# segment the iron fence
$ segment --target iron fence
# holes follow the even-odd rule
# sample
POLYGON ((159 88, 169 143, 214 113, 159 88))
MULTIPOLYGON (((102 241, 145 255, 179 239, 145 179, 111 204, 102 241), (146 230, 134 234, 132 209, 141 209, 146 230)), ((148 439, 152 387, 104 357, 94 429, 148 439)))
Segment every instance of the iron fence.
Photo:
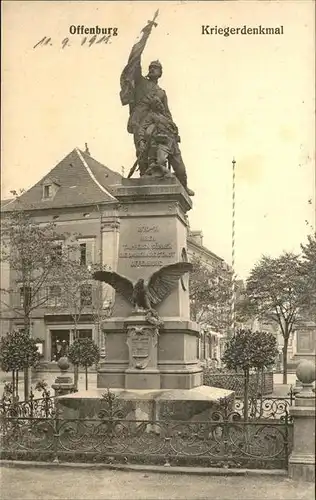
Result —
POLYGON ((55 416, 55 397, 52 397, 48 391, 43 391, 42 398, 35 398, 34 394, 31 390, 29 398, 27 401, 20 401, 10 393, 5 393, 0 400, 0 418, 7 418, 11 417, 20 418, 28 417, 33 418, 47 418, 55 416))
MULTIPOLYGON (((291 396, 287 398, 278 398, 274 397, 264 398, 260 397, 256 398, 252 397, 248 399, 248 419, 252 420, 269 419, 282 419, 287 418, 290 420, 289 412, 290 408, 294 403, 294 397, 291 393, 291 396)), ((245 402, 243 398, 235 398, 235 403, 234 410, 242 417, 244 417, 245 402)))
MULTIPOLYGON (((0 416, 21 418, 26 417, 34 418, 53 417, 56 410, 54 397, 45 397, 43 398, 31 398, 27 401, 17 402, 11 399, 0 400, 0 416)), ((250 398, 248 404, 248 420, 271 419, 284 419, 286 415, 290 422, 289 411, 294 402, 294 398, 250 398)), ((242 418, 244 417, 244 399, 240 398, 235 399, 234 411, 242 418)))
POLYGON ((146 421, 89 419, 85 420, 49 418, 17 418, 11 417, 2 424, 2 445, 1 458, 11 459, 67 461, 124 462, 140 462, 179 465, 198 465, 212 467, 283 468, 287 468, 288 458, 291 449, 290 426, 287 422, 267 423, 232 421, 215 422, 211 421, 192 422, 176 421, 146 421))
POLYGON ((113 398, 105 402, 105 407, 99 411, 95 418, 83 419, 64 419, 57 410, 49 417, 14 416, 3 413, 1 417, 1 439, 2 443, 1 458, 12 459, 78 462, 102 462, 139 463, 173 465, 195 465, 211 467, 276 468, 286 469, 292 446, 292 426, 286 410, 284 419, 262 421, 252 420, 246 423, 236 411, 229 412, 226 405, 214 412, 208 421, 152 420, 130 420, 121 417, 120 411, 113 398))

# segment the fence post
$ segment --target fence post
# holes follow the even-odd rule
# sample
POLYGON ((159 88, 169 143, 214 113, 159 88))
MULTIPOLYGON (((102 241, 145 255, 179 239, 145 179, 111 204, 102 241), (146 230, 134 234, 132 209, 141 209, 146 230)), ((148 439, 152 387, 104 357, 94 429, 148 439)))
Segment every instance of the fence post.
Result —
POLYGON ((293 388, 291 385, 294 396, 298 394, 301 390, 302 388, 302 384, 296 377, 295 385, 293 388))
POLYGON ((55 383, 51 385, 55 392, 55 396, 60 396, 68 394, 73 392, 74 388, 72 377, 69 376, 68 371, 70 365, 67 357, 61 357, 57 363, 60 370, 60 375, 55 379, 55 383))
MULTIPOLYGON (((291 384, 290 389, 287 395, 290 396, 290 406, 292 406, 294 401, 295 401, 295 394, 296 396, 297 392, 296 393, 293 387, 293 384, 292 386, 291 384)), ((301 391, 301 386, 300 389, 301 391)))
POLYGON ((295 401, 295 405, 290 407, 290 414, 293 418, 293 450, 289 459, 289 477, 296 480, 315 481, 315 394, 313 391, 313 383, 315 380, 315 365, 310 361, 304 360, 297 366, 296 375, 298 379, 302 384, 302 389, 297 395, 295 401))

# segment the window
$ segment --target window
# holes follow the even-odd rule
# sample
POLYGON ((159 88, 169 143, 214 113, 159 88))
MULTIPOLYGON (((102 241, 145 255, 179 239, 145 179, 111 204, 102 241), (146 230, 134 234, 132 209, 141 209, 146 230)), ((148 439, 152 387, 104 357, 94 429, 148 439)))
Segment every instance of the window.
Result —
POLYGON ((67 356, 69 347, 73 342, 77 338, 93 338, 93 332, 91 328, 79 328, 76 330, 66 328, 64 329, 54 329, 50 330, 51 344, 51 361, 57 361, 63 356, 67 356))
POLYGON ((78 240, 79 249, 79 253, 78 258, 81 265, 89 265, 94 263, 95 258, 94 253, 95 255, 95 238, 83 238, 78 240))
POLYGON ((51 330, 51 357, 52 361, 59 361, 60 357, 67 356, 69 343, 70 343, 70 331, 65 329, 66 330, 51 330))
POLYGON ((44 185, 43 190, 43 198, 46 199, 52 198, 53 191, 52 190, 52 185, 48 184, 50 185, 44 185))
POLYGON ((21 287, 20 290, 20 307, 24 307, 25 303, 27 305, 30 305, 31 299, 31 288, 29 287, 21 287))
POLYGON ((46 178, 43 183, 42 186, 42 199, 44 200, 48 200, 54 198, 60 186, 59 182, 55 179, 50 178, 46 178))
POLYGON ((25 328, 20 326, 15 326, 14 330, 17 331, 22 334, 25 332, 25 328))
POLYGON ((20 298, 19 303, 20 301, 20 306, 23 307, 24 305, 24 289, 22 286, 20 289, 20 298))
POLYGON ((53 285, 48 288, 48 294, 47 305, 52 307, 56 307, 61 306, 61 287, 58 285, 53 285))
POLYGON ((53 261, 55 261, 60 260, 60 259, 62 256, 62 250, 63 252, 62 244, 60 243, 56 243, 53 250, 52 255, 51 257, 53 261))
POLYGON ((44 349, 43 342, 37 342, 36 345, 39 355, 42 357, 44 353, 43 354, 44 349))
POLYGON ((80 286, 80 301, 81 307, 88 306, 92 305, 92 285, 88 284, 87 284, 80 286))
POLYGON ((80 265, 86 265, 87 263, 87 244, 85 243, 81 243, 80 246, 80 265))
POLYGON ((78 329, 76 333, 77 333, 76 338, 83 339, 83 338, 87 338, 92 339, 92 330, 90 329, 78 329))

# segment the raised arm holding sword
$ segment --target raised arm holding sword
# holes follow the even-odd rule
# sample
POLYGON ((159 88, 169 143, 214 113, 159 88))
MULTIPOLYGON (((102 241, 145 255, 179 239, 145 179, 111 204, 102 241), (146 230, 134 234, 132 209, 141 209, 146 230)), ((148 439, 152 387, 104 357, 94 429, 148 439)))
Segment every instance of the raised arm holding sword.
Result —
MULTIPOLYGON (((153 27, 157 25, 156 21, 159 11, 157 10, 153 18, 141 31, 142 35, 141 39, 133 46, 127 63, 121 75, 120 82, 121 87, 120 96, 122 105, 129 105, 129 116, 127 128, 128 132, 133 134, 137 158, 127 177, 133 176, 138 164, 140 176, 144 175, 149 166, 148 161, 148 155, 145 147, 139 136, 139 130, 142 129, 144 121, 152 111, 158 101, 162 112, 168 119, 172 121, 172 116, 168 104, 166 92, 158 85, 158 81, 162 74, 162 64, 157 60, 150 63, 147 76, 143 76, 141 65, 141 56, 153 27)), ((169 158, 171 164, 177 177, 191 196, 194 194, 187 186, 185 169, 179 148, 178 149, 177 159, 169 158)))

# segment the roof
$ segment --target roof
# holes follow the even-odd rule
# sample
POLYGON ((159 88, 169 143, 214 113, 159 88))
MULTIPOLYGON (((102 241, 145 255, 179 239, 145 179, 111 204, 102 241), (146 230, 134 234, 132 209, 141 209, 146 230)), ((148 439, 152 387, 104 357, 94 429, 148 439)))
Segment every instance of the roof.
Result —
POLYGON ((189 245, 195 248, 198 252, 203 253, 207 256, 213 260, 216 260, 224 263, 224 259, 220 257, 211 251, 206 247, 198 243, 189 235, 187 239, 189 245))
POLYGON ((82 156, 89 166, 98 181, 105 186, 110 187, 122 183, 122 175, 117 172, 113 171, 96 160, 88 154, 79 150, 82 156))
POLYGON ((7 205, 13 202, 15 198, 10 198, 12 199, 6 199, 0 200, 1 202, 1 208, 3 208, 7 205))
MULTIPOLYGON (((122 177, 120 174, 111 170, 97 161, 88 154, 83 152, 76 148, 62 160, 37 183, 18 198, 22 202, 25 209, 37 209, 54 208, 76 206, 83 204, 111 202, 115 202, 116 198, 111 193, 111 186, 121 183, 122 177), (43 199, 43 185, 50 182, 56 185, 56 190, 54 196, 49 199, 43 199)), ((11 203, 12 204, 1 207, 3 211, 9 211, 13 209, 15 204, 11 203)))

